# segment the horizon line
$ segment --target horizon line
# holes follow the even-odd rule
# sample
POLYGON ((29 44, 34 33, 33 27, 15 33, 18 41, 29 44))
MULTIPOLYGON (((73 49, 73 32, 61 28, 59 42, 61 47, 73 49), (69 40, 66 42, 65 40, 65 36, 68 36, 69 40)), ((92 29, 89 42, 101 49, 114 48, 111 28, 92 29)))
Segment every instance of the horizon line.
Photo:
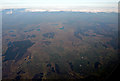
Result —
MULTIPOLYGON (((13 10, 15 10, 19 9, 17 10, 24 9, 23 11, 19 11, 22 12, 63 12, 61 11, 66 12, 80 12, 93 13, 105 12, 106 13, 118 13, 118 10, 113 11, 109 10, 104 10, 96 9, 92 10, 94 9, 89 10, 91 9, 47 9, 33 8, 4 8, 0 9, 0 11, 7 10, 7 9, 12 11, 10 11, 12 14, 13 10)), ((9 13, 9 12, 8 11, 8 13, 9 13)))

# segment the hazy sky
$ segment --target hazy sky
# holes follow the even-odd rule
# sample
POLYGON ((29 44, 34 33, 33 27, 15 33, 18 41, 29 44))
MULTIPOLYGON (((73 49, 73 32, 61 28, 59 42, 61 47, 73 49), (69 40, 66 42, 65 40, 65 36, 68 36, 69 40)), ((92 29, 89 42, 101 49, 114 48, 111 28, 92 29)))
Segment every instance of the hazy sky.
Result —
POLYGON ((100 10, 107 11, 105 10, 113 11, 117 11, 117 5, 119 0, 0 0, 0 7, 5 8, 37 8, 51 10, 51 9, 54 10, 56 9, 61 10, 71 10, 69 9, 74 10, 82 10, 80 9, 89 10, 100 10))

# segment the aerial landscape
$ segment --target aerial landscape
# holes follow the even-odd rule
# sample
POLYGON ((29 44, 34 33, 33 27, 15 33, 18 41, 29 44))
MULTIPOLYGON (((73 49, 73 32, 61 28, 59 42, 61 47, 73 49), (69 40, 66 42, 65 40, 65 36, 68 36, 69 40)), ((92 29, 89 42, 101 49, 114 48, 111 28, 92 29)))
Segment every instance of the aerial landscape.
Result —
POLYGON ((110 73, 112 69, 114 69, 116 64, 117 64, 118 59, 117 50, 117 22, 115 18, 116 18, 117 14, 115 13, 96 13, 74 12, 23 12, 19 12, 25 9, 13 9, 13 14, 4 14, 7 12, 12 10, 3 10, 3 36, 3 79, 41 79, 39 80, 46 79, 93 79, 89 77, 93 77, 97 79, 101 78, 101 80, 105 76, 110 73), (87 19, 89 16, 90 20, 87 19))
POLYGON ((118 47, 118 13, 114 12, 92 12, 70 11, 30 11, 30 9, 22 8, 14 9, 16 8, 12 8, 10 9, 3 9, 2 12, 2 80, 5 81, 11 80, 16 81, 24 81, 22 80, 30 81, 34 81, 55 80, 59 81, 68 80, 91 81, 106 81, 107 78, 112 74, 113 70, 115 70, 119 62, 118 47))

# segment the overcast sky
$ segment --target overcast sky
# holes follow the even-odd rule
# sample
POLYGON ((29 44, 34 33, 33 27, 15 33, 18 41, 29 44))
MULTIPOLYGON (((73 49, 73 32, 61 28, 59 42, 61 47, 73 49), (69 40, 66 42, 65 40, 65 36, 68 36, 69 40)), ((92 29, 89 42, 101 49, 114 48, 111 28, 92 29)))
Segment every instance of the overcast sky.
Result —
POLYGON ((3 8, 38 8, 50 10, 52 9, 53 11, 53 9, 64 10, 71 10, 69 9, 74 10, 79 10, 83 9, 86 10, 84 9, 89 10, 96 10, 100 11, 98 10, 107 11, 105 10, 112 11, 117 11, 117 5, 119 0, 0 0, 0 7, 3 8))

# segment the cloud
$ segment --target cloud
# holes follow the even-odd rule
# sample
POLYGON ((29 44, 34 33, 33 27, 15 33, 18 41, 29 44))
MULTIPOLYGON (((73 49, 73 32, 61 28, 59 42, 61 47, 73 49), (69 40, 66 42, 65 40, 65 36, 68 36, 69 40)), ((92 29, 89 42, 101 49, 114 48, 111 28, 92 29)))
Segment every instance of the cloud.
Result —
POLYGON ((51 7, 47 8, 37 8, 37 9, 35 8, 31 8, 25 9, 25 12, 46 12, 44 11, 52 12, 65 11, 78 12, 91 12, 95 13, 100 12, 118 12, 118 9, 114 7, 110 8, 103 8, 105 9, 101 8, 94 8, 90 7, 92 8, 88 7, 83 7, 85 8, 81 7, 77 7, 65 8, 54 8, 51 7))
POLYGON ((5 1, 1 1, 0 6, 2 9, 17 8, 25 8, 29 9, 26 11, 38 12, 39 10, 39 12, 48 11, 79 11, 94 12, 115 12, 119 11, 117 9, 118 4, 117 6, 119 0, 100 0, 102 1, 94 0, 3 0, 5 1), (33 7, 34 8, 38 8, 36 9, 33 10, 33 7), (32 9, 32 10, 29 10, 31 7, 32 9))
POLYGON ((6 14, 12 14, 14 12, 11 10, 9 11, 7 11, 6 14))
POLYGON ((25 9, 25 12, 44 12, 48 10, 40 9, 25 9))

